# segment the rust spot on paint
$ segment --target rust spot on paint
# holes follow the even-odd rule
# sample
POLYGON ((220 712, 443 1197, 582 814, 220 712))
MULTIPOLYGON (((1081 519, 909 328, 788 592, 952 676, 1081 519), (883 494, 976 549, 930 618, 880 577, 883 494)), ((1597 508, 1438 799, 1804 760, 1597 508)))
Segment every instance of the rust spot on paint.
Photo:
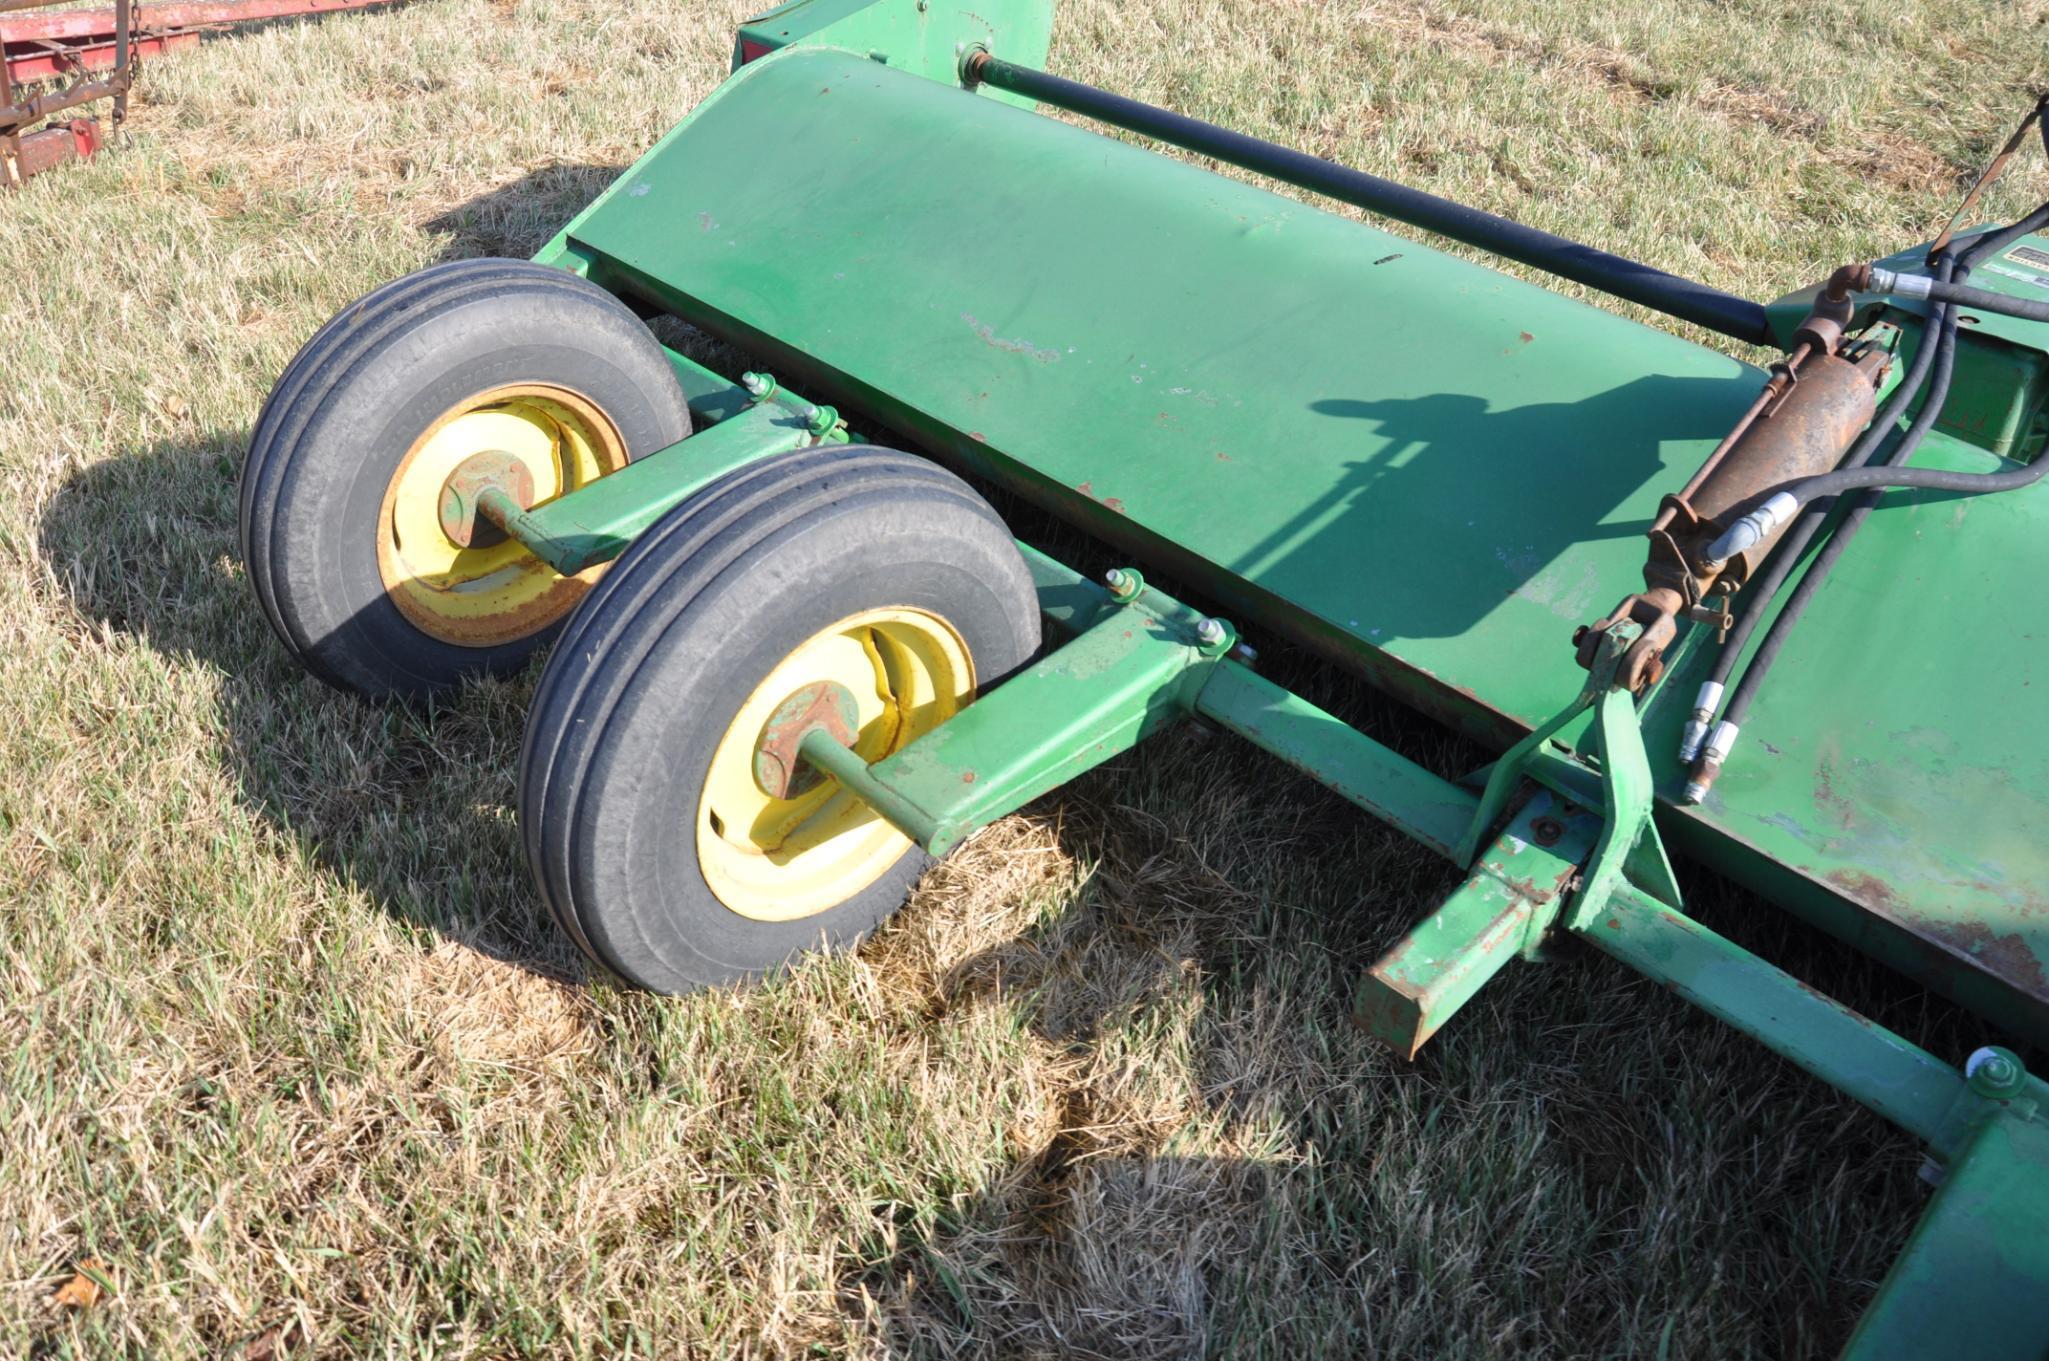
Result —
POLYGON ((2049 972, 2026 934, 2017 931, 2001 933, 1981 921, 1958 921, 1920 913, 1911 908, 1888 883, 1872 875, 1852 870, 1839 870, 1826 875, 1828 882, 1862 905, 1896 920, 1919 936, 1969 960, 1983 970, 2007 980, 2038 997, 2049 994, 2049 972))
POLYGON ((1619 919, 1611 916, 1605 923, 1606 927, 1611 930, 1620 930, 1621 926, 1619 919))
POLYGON ((1834 998, 1802 979, 1795 977, 1791 980, 1799 990, 1813 998, 1838 1010, 1847 1011, 1861 1021, 1863 1017, 1843 1005, 1834 998))
POLYGON ((1084 482, 1075 487, 1077 491, 1096 500, 1102 505, 1120 515, 1124 513, 1124 504, 1120 498, 1112 497, 1100 497, 1096 495, 1091 481, 1084 482))
POLYGON ((1895 917, 1910 915, 1890 884, 1873 875, 1853 870, 1838 870, 1826 875, 1828 881, 1858 902, 1895 917))
POLYGON ((1525 344, 1530 343, 1534 340, 1534 336, 1530 333, 1526 331, 1519 331, 1519 337, 1520 341, 1525 344))
POLYGON ((1215 458, 1219 461, 1232 461, 1230 456, 1222 450, 1213 451, 1215 458))
POLYGON ((982 431, 969 431, 969 437, 978 442, 986 442, 986 438, 982 431))
POLYGON ((972 770, 968 770, 963 772, 961 779, 963 783, 974 783, 977 778, 976 772, 972 770))
POLYGON ((1833 768, 1825 759, 1817 768, 1814 789, 1814 798, 1817 809, 1826 812, 1842 827, 1847 829, 1854 824, 1854 806, 1851 801, 1837 794, 1833 787, 1833 768))
POLYGON ((1977 962, 1989 972, 2012 981, 2036 997, 2049 990, 2049 974, 2045 974, 2043 961, 2030 946, 2027 937, 2017 932, 2000 935, 1981 922, 1937 922, 1924 919, 1920 924, 1923 931, 1977 962))

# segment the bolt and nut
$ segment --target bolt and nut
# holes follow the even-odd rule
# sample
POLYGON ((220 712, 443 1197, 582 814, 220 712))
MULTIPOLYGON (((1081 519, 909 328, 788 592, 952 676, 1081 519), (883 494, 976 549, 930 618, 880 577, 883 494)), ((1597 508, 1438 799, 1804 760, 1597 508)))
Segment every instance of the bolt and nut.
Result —
POLYGON ((1974 1051, 1967 1059, 1964 1070, 1968 1085, 1978 1095, 1992 1099, 2003 1100, 2016 1095, 2024 1085, 2026 1072, 2017 1055, 2004 1047, 1988 1046, 1974 1051))
POLYGON ((1114 568, 1105 573, 1104 581, 1110 592, 1112 599, 1121 604, 1130 602, 1137 598, 1144 588, 1143 577, 1133 569, 1114 568))

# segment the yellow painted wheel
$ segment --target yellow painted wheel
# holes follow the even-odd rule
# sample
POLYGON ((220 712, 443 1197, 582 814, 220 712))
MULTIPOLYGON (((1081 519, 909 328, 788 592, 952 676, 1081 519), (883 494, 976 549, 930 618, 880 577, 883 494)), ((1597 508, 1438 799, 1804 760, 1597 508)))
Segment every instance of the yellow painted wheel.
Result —
POLYGON ((414 442, 390 478, 378 522, 378 566, 387 593, 409 622, 435 639, 465 647, 492 647, 533 635, 556 622, 573 607, 603 567, 594 567, 577 577, 564 578, 512 540, 467 547, 450 538, 439 517, 443 488, 459 466, 481 454, 509 454, 532 480, 534 505, 562 496, 626 465, 629 455, 616 425, 589 400, 564 388, 540 383, 492 388, 448 410, 414 442))
POLYGON ((925 853, 800 756, 807 733, 821 730, 871 764, 956 721, 978 692, 1024 667, 1039 645, 1039 594, 1004 522, 958 478, 918 458, 871 446, 826 444, 764 459, 718 479, 658 520, 619 558, 571 619, 536 688, 520 764, 519 817, 529 861, 548 909, 592 958, 634 985, 674 993, 758 977, 809 950, 850 947, 900 907, 928 862, 925 853))
POLYGON ((757 921, 793 921, 826 911, 872 885, 912 847, 903 834, 828 779, 789 798, 771 797, 757 780, 755 758, 770 720, 787 698, 807 687, 834 683, 852 695, 856 712, 854 749, 871 763, 890 755, 951 716, 974 697, 975 675, 968 649, 953 627, 935 615, 906 607, 860 611, 811 636, 786 656, 748 696, 714 750, 697 815, 697 854, 706 883, 726 908, 757 921))
POLYGON ((464 512, 484 481, 528 504, 559 497, 691 435, 690 409, 667 354, 633 310, 602 288, 563 270, 521 260, 477 259, 440 263, 379 288, 345 308, 309 340, 281 375, 252 431, 239 496, 241 548, 258 601, 281 642, 310 672, 335 686, 374 699, 422 699, 479 676, 515 674, 556 633, 596 575, 564 579, 464 512))

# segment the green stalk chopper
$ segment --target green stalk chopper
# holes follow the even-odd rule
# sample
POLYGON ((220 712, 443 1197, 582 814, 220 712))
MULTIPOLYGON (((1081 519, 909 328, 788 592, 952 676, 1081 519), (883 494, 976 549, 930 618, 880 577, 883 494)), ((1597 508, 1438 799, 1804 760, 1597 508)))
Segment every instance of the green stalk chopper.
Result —
POLYGON ((1766 306, 1380 179, 1045 73, 1052 0, 796 0, 740 29, 730 77, 531 261, 461 260, 377 289, 324 326, 283 373, 256 426, 241 485, 242 548, 262 610, 292 653, 319 678, 369 697, 412 699, 521 666, 550 641, 520 758, 521 835, 542 899, 584 952, 631 984, 675 992, 753 978, 811 947, 852 943, 897 907, 931 855, 1156 733, 1191 720, 1239 735, 1454 862, 1469 876, 1366 975, 1358 1021, 1409 1056, 1508 962, 1568 933, 1666 985, 1913 1134, 1939 1189, 1846 1349, 1854 1357, 2049 1355, 2049 1089, 2015 1053, 2049 1041, 2049 753, 2031 683, 2049 679, 2049 635, 2007 608, 2049 542, 2049 211, 1865 263, 1766 306), (2006 1047, 1933 1056, 1703 927, 1685 913, 1667 847, 1747 886, 1975 1013, 2006 1047), (1238 626, 1332 666, 1501 757, 1463 782, 1443 778, 1263 675, 1238 626), (1139 139, 1211 157, 1780 353, 1767 369, 1149 149, 1139 139), (1096 579, 1021 543, 964 476, 1049 513, 1129 563, 1096 579), (657 343, 644 318, 674 315, 757 359, 737 382, 657 343), (829 398, 915 456, 854 439, 829 398), (1116 139, 1038 111, 1041 104, 1135 135, 1116 139))

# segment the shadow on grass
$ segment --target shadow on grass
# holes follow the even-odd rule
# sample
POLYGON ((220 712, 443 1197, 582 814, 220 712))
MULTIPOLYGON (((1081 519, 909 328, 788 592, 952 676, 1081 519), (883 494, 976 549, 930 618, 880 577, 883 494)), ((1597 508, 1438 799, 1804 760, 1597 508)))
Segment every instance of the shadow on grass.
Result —
POLYGON ((197 440, 164 442, 75 471, 46 506, 39 533, 42 555, 78 613, 95 626, 132 636, 168 657, 205 668, 213 676, 219 761, 244 801, 310 860, 402 922, 436 931, 491 956, 557 978, 584 979, 587 966, 548 919, 527 878, 511 805, 529 681, 473 683, 431 711, 373 706, 331 690, 303 674, 268 630, 240 563, 237 529, 238 478, 248 432, 219 429, 197 440))
POLYGON ((480 256, 530 257, 541 249, 560 229, 598 197, 627 168, 625 164, 606 165, 569 163, 545 166, 526 173, 517 180, 469 200, 427 221, 424 228, 442 242, 444 259, 480 256))

